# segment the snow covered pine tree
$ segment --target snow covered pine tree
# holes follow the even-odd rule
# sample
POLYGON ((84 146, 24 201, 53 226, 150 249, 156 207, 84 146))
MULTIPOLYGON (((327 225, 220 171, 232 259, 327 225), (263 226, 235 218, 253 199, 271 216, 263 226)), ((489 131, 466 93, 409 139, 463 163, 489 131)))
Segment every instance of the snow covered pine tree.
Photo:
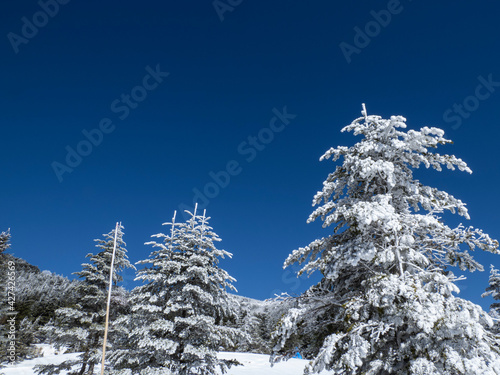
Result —
POLYGON ((500 348, 500 301, 500 282, 500 271, 492 265, 491 266, 489 281, 489 285, 486 289, 486 292, 482 294, 482 297, 492 296, 495 301, 490 307, 490 311, 489 313, 492 318, 495 319, 494 325, 492 331, 497 335, 498 345, 500 348))
POLYGON ((319 160, 332 158, 334 162, 343 156, 343 161, 323 184, 323 189, 314 196, 313 205, 319 205, 308 218, 309 223, 320 217, 324 228, 333 225, 333 234, 292 252, 285 262, 285 267, 297 262, 303 265, 299 274, 320 271, 324 278, 299 298, 299 307, 291 309, 281 321, 274 334, 275 345, 272 363, 293 356, 298 345, 302 354, 311 359, 304 372, 309 375, 328 368, 338 374, 500 374, 500 360, 492 334, 485 328, 493 322, 481 307, 455 296, 459 291, 454 283, 457 279, 446 267, 453 266, 472 271, 482 268, 461 245, 498 253, 498 243, 478 229, 461 225, 453 229, 443 223, 438 214, 448 210, 469 219, 465 204, 447 193, 425 185, 413 178, 412 169, 424 165, 441 172, 442 166, 472 173, 464 161, 451 155, 440 155, 429 150, 449 143, 441 129, 424 127, 418 131, 412 130, 405 132, 397 129, 406 128, 406 119, 400 116, 383 119, 379 116, 367 116, 364 106, 362 116, 343 129, 365 137, 352 147, 331 148, 319 160), (426 213, 417 213, 422 208, 426 213))
POLYGON ((194 213, 188 213, 192 217, 185 223, 175 223, 175 214, 172 223, 164 223, 171 226, 171 235, 157 234, 152 237, 162 238, 163 242, 147 242, 159 249, 152 252, 149 259, 136 263, 151 265, 139 271, 136 280, 142 280, 148 283, 134 289, 131 296, 132 312, 129 316, 124 316, 116 323, 129 328, 128 345, 114 350, 110 355, 110 360, 116 373, 150 375, 156 374, 203 375, 215 374, 218 367, 223 373, 237 361, 218 360, 217 353, 221 346, 231 346, 240 334, 240 330, 226 326, 225 321, 234 317, 235 311, 230 305, 226 288, 235 289, 231 282, 236 281, 218 266, 219 257, 232 256, 227 251, 216 249, 214 242, 221 241, 208 224, 209 217, 196 215, 196 207, 194 213))
MULTIPOLYGON (((86 256, 90 258, 91 264, 86 263, 82 264, 82 271, 74 273, 83 279, 76 287, 76 292, 78 296, 78 301, 75 306, 60 309, 56 310, 56 320, 54 324, 45 328, 50 340, 58 347, 64 346, 73 352, 83 352, 77 359, 65 361, 60 364, 40 365, 35 368, 38 373, 57 374, 62 370, 71 370, 67 374, 92 375, 96 364, 100 364, 101 360, 108 288, 111 262, 114 244, 115 228, 110 233, 103 235, 105 239, 96 239, 97 246, 101 251, 95 255, 91 253, 86 256)), ((123 226, 120 226, 118 231, 113 276, 113 284, 123 281, 120 273, 125 268, 136 268, 128 261, 126 245, 123 239, 123 226)), ((120 289, 116 288, 115 293, 121 293, 120 289)), ((111 328, 108 334, 113 335, 113 331, 111 328)), ((112 312, 117 310, 112 307, 112 312)))

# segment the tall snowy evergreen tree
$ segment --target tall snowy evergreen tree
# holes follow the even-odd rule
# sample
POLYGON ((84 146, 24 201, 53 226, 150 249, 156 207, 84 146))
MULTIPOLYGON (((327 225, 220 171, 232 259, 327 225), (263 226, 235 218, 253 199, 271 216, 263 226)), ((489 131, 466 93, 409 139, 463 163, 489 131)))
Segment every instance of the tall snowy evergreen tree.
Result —
MULTIPOLYGON (((103 235, 105 239, 96 239, 97 247, 101 251, 97 254, 87 254, 91 262, 82 264, 82 271, 74 273, 82 279, 76 286, 76 292, 78 296, 78 301, 74 306, 57 309, 54 325, 46 328, 53 343, 58 347, 64 346, 75 352, 83 352, 77 359, 66 361, 58 365, 42 365, 37 367, 38 373, 57 374, 62 370, 71 370, 68 374, 90 375, 94 373, 95 365, 101 362, 105 318, 111 261, 114 246, 115 228, 110 233, 103 235)), ((123 226, 120 226, 118 232, 112 283, 116 284, 122 281, 120 274, 124 268, 135 267, 129 263, 126 253, 126 245, 123 239, 123 226)), ((116 298, 112 300, 111 313, 116 315, 117 304, 113 302, 116 298)), ((112 328, 108 335, 113 336, 112 328)), ((121 293, 120 289, 115 289, 117 293, 121 293)))
POLYGON ((175 214, 171 224, 170 235, 158 234, 152 237, 161 238, 162 242, 147 242, 158 249, 151 253, 149 259, 137 262, 149 266, 139 271, 136 279, 147 283, 133 290, 131 301, 132 315, 122 318, 119 324, 128 327, 128 345, 113 352, 110 357, 114 370, 121 374, 151 374, 202 375, 215 374, 218 367, 224 373, 235 361, 218 360, 217 353, 221 346, 231 345, 240 333, 238 329, 229 327, 224 323, 236 315, 229 303, 227 288, 234 289, 231 283, 235 280, 219 267, 219 258, 232 257, 229 252, 217 249, 214 243, 220 240, 208 224, 209 217, 196 215, 196 211, 186 223, 175 223, 175 214))
POLYGON ((486 329, 493 321, 479 306, 455 296, 459 291, 454 282, 458 280, 448 268, 453 266, 463 270, 482 270, 482 266, 474 260, 467 250, 479 249, 498 254, 498 243, 478 229, 461 225, 451 229, 439 215, 447 210, 469 219, 465 204, 448 193, 426 185, 413 178, 412 170, 422 165, 441 171, 443 166, 471 173, 465 162, 454 156, 432 152, 437 146, 449 144, 441 129, 425 127, 419 130, 404 131, 406 119, 395 115, 387 120, 377 116, 368 116, 363 109, 362 116, 342 130, 364 137, 355 146, 331 148, 320 159, 343 160, 323 183, 323 189, 314 196, 313 204, 318 206, 309 217, 308 222, 321 218, 324 228, 333 226, 333 233, 291 253, 285 263, 285 267, 297 262, 303 265, 299 274, 320 271, 324 278, 299 298, 299 306, 290 310, 280 323, 275 333, 274 362, 291 357, 296 345, 311 360, 304 373, 317 373, 326 368, 339 374, 500 374, 500 359, 491 333, 486 329))

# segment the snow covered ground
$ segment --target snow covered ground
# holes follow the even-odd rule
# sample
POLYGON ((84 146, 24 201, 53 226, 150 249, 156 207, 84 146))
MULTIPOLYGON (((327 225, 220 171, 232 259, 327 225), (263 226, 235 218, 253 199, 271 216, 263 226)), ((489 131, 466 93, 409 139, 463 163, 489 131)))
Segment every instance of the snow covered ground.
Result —
MULTIPOLYGON (((237 359, 243 366, 234 367, 226 374, 231 375, 302 375, 307 361, 300 359, 291 359, 286 362, 277 363, 272 369, 269 364, 269 356, 258 354, 222 352, 218 354, 220 358, 231 359, 237 359)), ((38 364, 42 364, 59 363, 65 360, 77 357, 78 353, 58 355, 48 348, 44 348, 44 356, 42 357, 24 361, 14 366, 10 366, 0 370, 1 373, 7 375, 35 375, 33 367, 38 364)), ((95 371, 100 372, 100 365, 95 371)), ((329 372, 321 372, 325 375, 330 374, 329 372)), ((63 371, 61 374, 65 374, 63 371)))
MULTIPOLYGON (((55 354, 54 350, 51 346, 45 345, 36 345, 41 347, 43 357, 33 359, 24 361, 14 366, 8 366, 0 370, 0 374, 11 375, 34 375, 33 367, 36 365, 45 364, 53 364, 60 363, 64 361, 69 359, 73 359, 77 357, 79 353, 63 354, 55 354)), ((61 372, 61 374, 65 374, 65 372, 61 372)))
MULTIPOLYGON (((231 368, 227 374, 232 375, 302 375, 307 362, 306 360, 300 359, 291 359, 285 362, 276 363, 271 369, 268 355, 255 354, 249 353, 239 353, 221 352, 219 354, 219 358, 230 359, 236 359, 244 365, 231 368)), ((332 374, 334 373, 323 371, 322 375, 332 374)))

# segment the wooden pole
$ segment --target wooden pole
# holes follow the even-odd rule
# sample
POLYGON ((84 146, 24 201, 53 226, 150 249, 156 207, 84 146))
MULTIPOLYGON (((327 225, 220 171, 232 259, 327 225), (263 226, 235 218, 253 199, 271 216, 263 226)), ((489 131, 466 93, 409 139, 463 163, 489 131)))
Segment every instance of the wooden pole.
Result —
POLYGON ((112 281, 114 263, 115 255, 117 244, 117 237, 118 231, 121 226, 121 221, 120 223, 116 223, 115 231, 114 244, 111 263, 110 270, 109 286, 106 312, 105 327, 102 355, 101 370, 101 375, 104 375, 105 357, 107 338, 109 319, 110 304, 112 287, 112 281))

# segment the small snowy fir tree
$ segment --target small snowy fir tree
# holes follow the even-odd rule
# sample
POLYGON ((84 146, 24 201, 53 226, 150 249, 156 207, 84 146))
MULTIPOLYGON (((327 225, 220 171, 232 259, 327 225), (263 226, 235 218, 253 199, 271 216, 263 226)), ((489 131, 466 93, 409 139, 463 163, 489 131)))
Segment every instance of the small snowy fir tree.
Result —
POLYGON ((275 345, 272 363, 293 356, 296 345, 311 360, 304 373, 318 373, 324 369, 333 370, 335 374, 500 374, 500 359, 492 335, 487 329, 493 321, 480 307, 455 295, 459 291, 454 282, 458 280, 448 268, 453 266, 463 270, 483 270, 462 245, 470 250, 479 249, 498 254, 498 243, 478 229, 461 225, 455 228, 448 227, 439 215, 447 210, 469 219, 465 204, 448 193, 426 185, 413 178, 412 170, 422 165, 441 171, 443 166, 471 173, 465 162, 455 156, 431 152, 439 145, 450 144, 441 129, 425 127, 419 130, 404 131, 406 119, 400 116, 383 119, 378 116, 368 116, 363 108, 362 116, 342 130, 364 137, 355 146, 331 148, 320 159, 344 160, 329 176, 312 202, 317 206, 307 222, 320 218, 324 228, 333 226, 331 234, 293 252, 286 260, 285 267, 297 262, 303 265, 299 274, 320 271, 323 279, 299 298, 299 306, 292 309, 280 322, 274 334, 275 345))
POLYGON ((147 283, 133 290, 131 301, 131 314, 117 323, 128 328, 128 344, 111 352, 110 358, 114 371, 120 374, 148 374, 202 375, 215 374, 218 368, 224 373, 236 361, 218 360, 217 353, 221 346, 232 346, 240 334, 238 329, 229 327, 224 323, 236 314, 229 302, 227 288, 234 289, 231 283, 235 280, 218 266, 219 258, 232 257, 227 251, 217 249, 214 242, 221 241, 208 224, 209 217, 204 216, 196 216, 196 208, 194 214, 188 213, 192 217, 185 223, 175 223, 175 214, 172 222, 170 235, 158 234, 152 237, 161 238, 163 242, 147 242, 157 248, 148 259, 137 263, 150 266, 139 271, 136 279, 147 283))
MULTIPOLYGON (((496 301, 490 305, 490 310, 489 314, 495 320, 492 330, 497 336, 500 336, 500 271, 492 265, 491 266, 489 281, 489 285, 486 289, 486 293, 483 293, 482 297, 490 296, 496 301)), ((500 337, 496 337, 498 338, 499 345, 500 347, 500 337)))
MULTIPOLYGON (((82 271, 74 273, 83 280, 76 285, 78 300, 74 306, 57 309, 54 324, 45 328, 51 340, 57 348, 65 347, 74 352, 82 352, 77 359, 64 361, 60 364, 40 365, 35 370, 40 373, 57 374, 64 370, 70 370, 67 374, 90 375, 94 374, 95 366, 101 362, 108 288, 112 255, 114 246, 115 228, 110 233, 103 235, 105 239, 96 239, 97 246, 101 251, 97 254, 88 253, 91 263, 82 263, 82 271)), ((123 240, 123 226, 119 225, 113 273, 113 284, 123 281, 120 273, 125 268, 134 268, 128 260, 126 246, 123 240)), ((116 305, 112 299, 111 314, 116 312, 116 305)), ((113 336, 112 328, 108 335, 113 336)), ((122 293, 120 289, 116 289, 117 293, 122 293)))

